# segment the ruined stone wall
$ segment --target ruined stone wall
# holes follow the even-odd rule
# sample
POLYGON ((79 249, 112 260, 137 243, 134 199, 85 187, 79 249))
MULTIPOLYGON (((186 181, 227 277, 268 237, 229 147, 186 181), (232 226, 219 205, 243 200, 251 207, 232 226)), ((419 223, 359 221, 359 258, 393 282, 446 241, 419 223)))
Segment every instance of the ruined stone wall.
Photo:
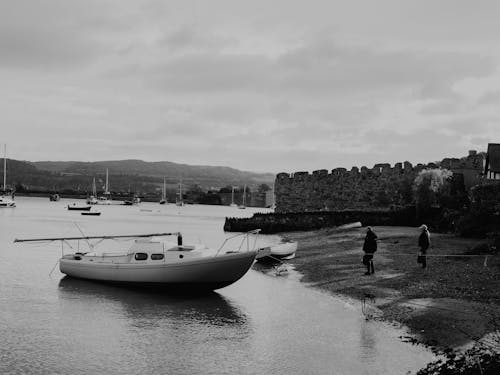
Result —
POLYGON ((276 212, 332 211, 350 209, 376 209, 411 204, 413 200, 412 188, 414 179, 421 170, 429 168, 444 168, 449 169, 455 173, 465 175, 462 171, 467 170, 469 180, 473 182, 482 171, 484 155, 471 151, 467 157, 460 159, 445 159, 439 163, 419 164, 415 166, 408 162, 396 163, 392 168, 390 164, 377 164, 371 169, 364 167, 360 169, 354 167, 349 171, 343 168, 333 169, 330 173, 326 170, 317 170, 311 174, 307 172, 281 173, 276 176, 275 185, 276 212))

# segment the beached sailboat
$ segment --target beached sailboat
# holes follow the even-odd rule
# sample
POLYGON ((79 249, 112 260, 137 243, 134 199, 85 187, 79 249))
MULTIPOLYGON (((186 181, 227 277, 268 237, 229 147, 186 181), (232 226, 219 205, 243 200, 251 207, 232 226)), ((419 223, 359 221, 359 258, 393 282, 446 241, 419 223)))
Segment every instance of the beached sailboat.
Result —
POLYGON ((14 194, 11 190, 10 192, 7 190, 6 179, 7 164, 6 159, 6 144, 4 144, 4 153, 3 174, 3 188, 1 192, 0 193, 0 208, 14 208, 16 205, 13 198, 14 194))
POLYGON ((159 203, 161 204, 165 204, 167 203, 166 194, 166 181, 165 176, 163 180, 162 197, 159 203))
POLYGON ((109 181, 108 168, 106 168, 106 174, 105 187, 105 191, 103 194, 103 196, 99 196, 97 199, 97 204, 106 205, 111 205, 112 203, 109 190, 109 181))
POLYGON ((70 237, 23 239, 17 239, 13 242, 24 242, 33 241, 42 242, 61 241, 63 245, 69 241, 86 241, 89 246, 89 252, 77 252, 70 254, 63 254, 59 261, 60 271, 70 277, 135 286, 168 288, 173 291, 185 290, 198 292, 222 288, 235 282, 245 275, 254 261, 257 253, 257 249, 251 249, 249 237, 258 234, 259 229, 227 238, 218 249, 210 249, 203 244, 183 245, 181 234, 177 232, 118 236, 92 236, 70 237), (100 243, 105 240, 127 239, 132 239, 133 243, 128 249, 120 253, 98 253, 90 243, 91 240, 96 240, 100 243), (166 236, 176 236, 178 240, 173 242, 161 240, 166 236), (235 246, 225 250, 230 240, 240 237, 237 241, 232 242, 235 246))
POLYGON ((179 183, 179 190, 177 194, 178 195, 176 199, 176 205, 179 206, 184 206, 183 196, 182 187, 182 178, 179 183))
POLYGON ((97 193, 96 186, 95 177, 93 178, 92 189, 92 195, 88 196, 86 202, 88 203, 86 204, 94 205, 98 203, 97 197, 97 193))
POLYGON ((246 209, 246 185, 244 185, 243 195, 242 200, 242 204, 237 207, 240 209, 246 209))

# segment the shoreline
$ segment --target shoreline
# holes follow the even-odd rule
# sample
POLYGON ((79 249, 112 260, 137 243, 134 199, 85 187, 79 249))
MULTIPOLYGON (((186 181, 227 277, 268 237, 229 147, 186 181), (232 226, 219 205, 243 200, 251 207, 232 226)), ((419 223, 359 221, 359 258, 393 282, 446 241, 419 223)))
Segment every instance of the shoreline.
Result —
POLYGON ((298 249, 295 258, 289 262, 302 276, 301 281, 335 295, 345 296, 364 301, 366 318, 374 318, 406 326, 413 337, 403 339, 424 344, 437 351, 447 348, 459 349, 467 346, 495 329, 492 318, 500 316, 500 260, 498 256, 488 256, 485 268, 485 255, 468 257, 478 245, 484 244, 484 240, 457 237, 451 234, 431 233, 431 247, 428 252, 428 268, 424 270, 416 263, 419 229, 411 227, 397 227, 373 226, 374 231, 379 238, 377 251, 374 258, 375 275, 364 275, 366 269, 361 260, 363 254, 362 247, 366 228, 339 230, 332 228, 303 232, 290 232, 281 234, 283 238, 298 241, 298 249), (445 257, 441 255, 465 255, 463 256, 445 257))

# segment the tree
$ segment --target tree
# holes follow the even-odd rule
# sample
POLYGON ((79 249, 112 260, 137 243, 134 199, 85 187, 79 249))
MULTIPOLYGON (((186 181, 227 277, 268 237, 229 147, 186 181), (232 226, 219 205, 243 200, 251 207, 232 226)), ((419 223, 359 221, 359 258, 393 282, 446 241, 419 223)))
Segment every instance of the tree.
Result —
POLYGON ((439 205, 440 202, 439 197, 446 189, 450 179, 453 175, 452 172, 446 169, 423 169, 417 176, 414 181, 413 190, 414 190, 417 213, 417 217, 425 217, 430 211, 433 206, 439 205))
POLYGON ((272 189, 266 184, 260 184, 258 187, 258 192, 260 193, 264 193, 272 189))

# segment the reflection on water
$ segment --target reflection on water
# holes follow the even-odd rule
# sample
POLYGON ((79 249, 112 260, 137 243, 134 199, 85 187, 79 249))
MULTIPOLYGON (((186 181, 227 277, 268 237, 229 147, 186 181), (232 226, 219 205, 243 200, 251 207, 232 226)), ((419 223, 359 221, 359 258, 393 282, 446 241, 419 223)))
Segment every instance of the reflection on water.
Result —
POLYGON ((377 339, 374 325, 370 322, 365 320, 361 322, 360 327, 360 358, 368 364, 373 363, 375 358, 378 356, 377 345, 377 339))
MULTIPOLYGON (((218 247, 229 235, 222 231, 224 216, 251 215, 253 209, 235 210, 228 207, 186 206, 181 211, 173 205, 141 204, 141 208, 121 206, 102 206, 100 217, 84 217, 65 209, 70 201, 50 202, 46 199, 33 199, 20 197, 14 210, 0 210, 0 374, 278 374, 398 374, 416 370, 434 357, 423 349, 399 342, 400 332, 379 322, 366 322, 357 306, 304 286, 290 267, 286 276, 278 275, 273 268, 257 265, 235 284, 212 293, 199 296, 167 295, 160 291, 136 290, 64 277, 57 269, 48 276, 61 253, 60 244, 17 245, 12 243, 13 238, 71 236, 81 234, 74 222, 88 235, 140 233, 182 231, 185 242, 195 242, 199 239, 211 247, 218 247), (140 208, 152 210, 154 214, 141 212, 140 208)), ((276 242, 277 237, 259 236, 258 248, 276 242)), ((116 246, 121 247, 129 244, 117 242, 116 246)))
POLYGON ((202 324, 218 326, 239 325, 241 330, 247 322, 247 317, 240 309, 232 305, 228 299, 215 292, 211 292, 198 295, 183 295, 167 294, 160 290, 115 286, 84 280, 72 278, 65 276, 59 282, 59 298, 64 299, 76 298, 90 304, 105 301, 122 305, 124 314, 134 323, 139 326, 145 321, 165 319, 172 319, 182 322, 195 322, 202 324))

